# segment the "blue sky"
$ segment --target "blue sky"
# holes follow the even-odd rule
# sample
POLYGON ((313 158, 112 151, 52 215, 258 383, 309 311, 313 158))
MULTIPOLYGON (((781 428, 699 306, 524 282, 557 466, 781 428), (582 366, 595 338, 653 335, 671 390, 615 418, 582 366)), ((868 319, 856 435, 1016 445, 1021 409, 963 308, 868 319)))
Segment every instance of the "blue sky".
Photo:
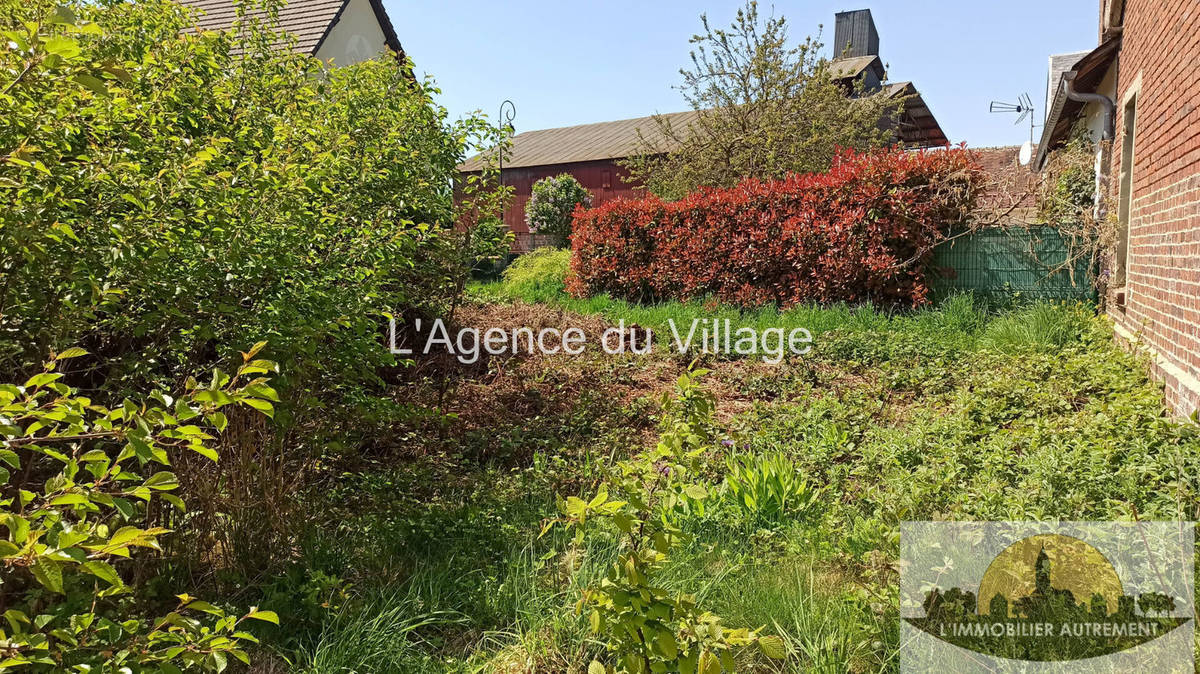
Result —
MULTIPOLYGON (((420 73, 433 74, 444 93, 439 100, 456 117, 480 109, 493 119, 502 100, 511 99, 517 107, 516 130, 521 131, 634 117, 688 109, 678 91, 679 69, 688 64, 688 38, 700 29, 699 14, 704 10, 714 25, 727 26, 741 3, 731 0, 705 0, 700 3, 659 0, 587 2, 569 1, 383 0, 403 44, 420 73)), ((892 81, 913 80, 951 140, 979 147, 1020 143, 1028 138, 1028 126, 1014 126, 1014 116, 987 113, 990 100, 1014 101, 1019 93, 1029 92, 1040 118, 1044 104, 1048 54, 1092 49, 1097 43, 1097 1, 1093 0, 783 0, 760 3, 760 10, 786 16, 794 40, 816 32, 823 23, 825 44, 832 42, 834 12, 870 7, 881 38, 881 54, 892 81)))

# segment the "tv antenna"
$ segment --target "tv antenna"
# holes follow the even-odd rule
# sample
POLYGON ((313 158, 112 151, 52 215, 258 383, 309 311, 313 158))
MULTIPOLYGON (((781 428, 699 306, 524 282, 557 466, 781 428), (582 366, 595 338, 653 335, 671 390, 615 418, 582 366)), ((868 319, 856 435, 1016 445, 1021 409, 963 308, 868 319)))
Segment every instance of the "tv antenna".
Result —
POLYGON ((989 107, 989 113, 1017 113, 1017 118, 1014 124, 1019 124, 1029 118, 1030 128, 1030 144, 1034 142, 1035 119, 1033 114, 1035 110, 1029 95, 1026 93, 1020 95, 1016 104, 997 101, 992 101, 989 107))

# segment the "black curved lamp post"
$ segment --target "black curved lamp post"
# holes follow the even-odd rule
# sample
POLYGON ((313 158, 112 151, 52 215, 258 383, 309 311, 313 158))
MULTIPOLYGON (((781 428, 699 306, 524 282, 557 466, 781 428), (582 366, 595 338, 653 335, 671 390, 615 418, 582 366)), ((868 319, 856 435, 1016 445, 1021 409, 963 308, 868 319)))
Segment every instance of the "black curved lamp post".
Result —
MULTIPOLYGON (((498 119, 498 125, 502 135, 507 130, 510 134, 514 129, 512 122, 515 118, 515 104, 510 100, 506 100, 501 103, 498 119)), ((503 149, 502 144, 498 148, 498 153, 499 187, 503 188, 504 184, 503 173, 503 149)), ((506 213, 502 212, 500 220, 504 221, 506 213)))
MULTIPOLYGON (((502 133, 507 129, 511 133, 514 129, 512 122, 515 118, 515 106, 512 101, 507 99, 501 103, 498 119, 498 125, 502 133)), ((503 164, 503 151, 498 153, 501 187, 503 184, 503 178, 502 174, 503 164)))

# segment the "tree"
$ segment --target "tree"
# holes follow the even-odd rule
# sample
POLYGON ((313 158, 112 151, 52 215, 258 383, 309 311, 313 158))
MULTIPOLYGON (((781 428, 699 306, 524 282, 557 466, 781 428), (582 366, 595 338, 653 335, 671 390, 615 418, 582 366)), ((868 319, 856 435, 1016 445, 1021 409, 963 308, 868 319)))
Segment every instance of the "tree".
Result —
POLYGON ((577 205, 591 206, 591 194, 572 175, 564 173, 557 176, 544 178, 534 183, 531 190, 531 196, 526 206, 525 217, 530 232, 556 235, 566 238, 570 233, 573 214, 577 205))
POLYGON ((704 33, 692 36, 691 69, 680 69, 684 81, 679 88, 697 116, 682 129, 661 115, 654 116, 654 129, 639 130, 638 155, 626 162, 632 179, 642 181, 651 192, 668 199, 678 199, 701 186, 732 186, 745 177, 776 179, 789 173, 827 170, 838 148, 868 149, 892 143, 894 126, 903 105, 903 99, 866 91, 861 81, 850 86, 834 79, 829 60, 820 55, 823 45, 818 37, 808 37, 797 46, 790 46, 785 17, 761 17, 753 0, 740 9, 729 29, 712 28, 706 15, 700 15, 704 33))
POLYGON ((456 165, 480 147, 493 147, 498 130, 477 115, 451 122, 431 80, 414 80, 409 63, 390 54, 335 70, 288 47, 293 41, 272 20, 281 0, 237 3, 237 30, 196 34, 191 10, 172 0, 69 2, 60 7, 51 0, 0 0, 0 159, 0 373, 19 380, 37 373, 45 353, 76 343, 91 353, 72 362, 68 384, 87 390, 97 403, 109 404, 150 389, 172 390, 233 360, 262 337, 270 337, 270 356, 289 365, 276 379, 279 415, 250 441, 227 440, 229 461, 219 465, 186 457, 175 466, 183 490, 196 505, 171 539, 170 564, 203 558, 258 574, 290 546, 290 518, 274 514, 294 512, 294 488, 309 461, 334 447, 356 447, 391 399, 378 395, 401 360, 383 346, 389 319, 451 314, 474 264, 504 246, 494 219, 505 191, 492 188, 492 170, 464 182, 455 201, 456 165), (234 470, 240 450, 264 470, 234 470), (219 535, 223 554, 214 559, 207 542, 219 535))

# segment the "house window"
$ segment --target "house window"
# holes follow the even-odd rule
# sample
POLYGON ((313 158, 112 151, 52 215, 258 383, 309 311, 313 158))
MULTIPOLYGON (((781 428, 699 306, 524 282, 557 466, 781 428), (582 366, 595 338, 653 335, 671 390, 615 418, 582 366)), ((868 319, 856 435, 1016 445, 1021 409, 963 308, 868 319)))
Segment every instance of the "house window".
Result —
POLYGON ((1129 255, 1130 225, 1132 198, 1137 108, 1138 95, 1134 94, 1124 106, 1124 126, 1122 138, 1123 143, 1121 159, 1118 212, 1119 230, 1114 255, 1114 277, 1113 282, 1116 287, 1125 287, 1128 282, 1127 276, 1129 255))
POLYGON ((612 189, 612 172, 609 170, 603 170, 602 173, 602 188, 607 190, 612 189))

